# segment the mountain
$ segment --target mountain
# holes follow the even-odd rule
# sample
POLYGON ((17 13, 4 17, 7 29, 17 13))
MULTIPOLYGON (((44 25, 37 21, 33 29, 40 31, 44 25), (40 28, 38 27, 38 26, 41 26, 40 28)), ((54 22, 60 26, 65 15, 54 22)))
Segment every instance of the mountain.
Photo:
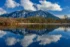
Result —
POLYGON ((39 17, 50 18, 57 19, 61 19, 57 17, 50 13, 46 11, 38 10, 40 11, 33 11, 21 10, 23 11, 18 11, 8 14, 4 14, 0 16, 1 17, 11 17, 16 18, 20 18, 24 17, 22 18, 33 17, 39 17))
POLYGON ((25 17, 34 17, 32 16, 39 17, 50 18, 57 19, 61 19, 57 17, 50 13, 46 11, 38 10, 40 11, 35 11, 28 13, 27 13, 25 17))
POLYGON ((21 11, 16 11, 9 14, 4 14, 0 16, 1 17, 11 17, 16 18, 21 17, 25 17, 25 15, 29 12, 31 11, 23 10, 21 11))

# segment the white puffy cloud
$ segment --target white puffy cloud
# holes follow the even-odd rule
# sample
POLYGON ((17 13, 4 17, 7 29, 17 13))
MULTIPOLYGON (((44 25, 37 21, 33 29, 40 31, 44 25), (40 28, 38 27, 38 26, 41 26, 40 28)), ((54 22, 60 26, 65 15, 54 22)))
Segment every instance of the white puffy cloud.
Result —
POLYGON ((38 10, 47 10, 58 11, 62 11, 62 8, 60 7, 61 6, 56 3, 52 3, 48 1, 44 0, 45 1, 38 1, 42 4, 37 4, 38 10))
POLYGON ((34 38, 37 36, 35 35, 28 35, 24 37, 25 38, 21 40, 21 44, 23 47, 27 47, 32 43, 34 38))
POLYGON ((13 0, 6 0, 5 6, 9 8, 14 8, 20 5, 20 4, 16 2, 13 0))
POLYGON ((38 44, 44 45, 49 44, 53 42, 57 42, 59 40, 61 40, 59 39, 63 36, 61 35, 45 35, 41 36, 38 36, 37 41, 42 41, 38 44))
POLYGON ((6 12, 3 8, 0 8, 0 15, 3 14, 7 13, 6 12))
POLYGON ((33 5, 35 5, 29 0, 21 0, 21 6, 23 6, 25 10, 30 10, 35 11, 36 10, 33 5))
POLYGON ((61 6, 56 3, 52 3, 48 1, 44 0, 43 1, 39 1, 40 3, 41 4, 36 4, 36 7, 34 7, 35 4, 29 0, 21 0, 21 6, 23 6, 25 10, 34 10, 32 11, 39 10, 47 10, 58 11, 62 11, 62 8, 60 7, 61 6))
POLYGON ((6 39, 6 43, 9 47, 10 46, 14 45, 20 40, 13 37, 10 37, 6 39))

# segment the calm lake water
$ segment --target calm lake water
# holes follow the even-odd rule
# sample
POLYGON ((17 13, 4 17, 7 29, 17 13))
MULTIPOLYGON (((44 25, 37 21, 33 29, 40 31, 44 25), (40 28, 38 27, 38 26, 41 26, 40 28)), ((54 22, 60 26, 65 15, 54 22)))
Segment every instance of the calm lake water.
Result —
POLYGON ((70 27, 66 26, 54 26, 56 27, 50 26, 44 28, 42 25, 43 28, 39 27, 32 26, 28 28, 17 28, 9 29, 11 28, 1 29, 0 32, 0 47, 70 47, 70 27), (31 29, 31 27, 32 27, 32 28, 31 29), (35 27, 35 28, 34 29, 34 27, 35 27))

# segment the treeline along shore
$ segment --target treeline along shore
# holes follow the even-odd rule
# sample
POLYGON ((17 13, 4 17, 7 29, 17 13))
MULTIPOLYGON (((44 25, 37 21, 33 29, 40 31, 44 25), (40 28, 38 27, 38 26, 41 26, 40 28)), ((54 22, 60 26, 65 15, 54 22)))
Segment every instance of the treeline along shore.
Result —
POLYGON ((68 19, 58 19, 48 18, 38 17, 34 17, 22 18, 12 18, 8 17, 10 18, 4 17, 0 17, 0 26, 11 26, 24 25, 39 25, 37 24, 42 25, 70 25, 70 20, 68 19))

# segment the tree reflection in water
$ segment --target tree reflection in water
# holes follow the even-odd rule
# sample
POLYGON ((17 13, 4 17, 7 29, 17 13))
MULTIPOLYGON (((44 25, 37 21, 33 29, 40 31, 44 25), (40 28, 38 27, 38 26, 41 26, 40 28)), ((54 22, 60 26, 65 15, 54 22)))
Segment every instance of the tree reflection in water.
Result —
POLYGON ((5 28, 5 27, 0 30, 6 31, 13 32, 13 33, 22 35, 29 34, 38 34, 39 35, 46 34, 52 31, 57 28, 59 28, 59 26, 47 25, 26 25, 28 26, 23 25, 25 26, 15 27, 16 28, 12 27, 13 28, 8 27, 5 28))

